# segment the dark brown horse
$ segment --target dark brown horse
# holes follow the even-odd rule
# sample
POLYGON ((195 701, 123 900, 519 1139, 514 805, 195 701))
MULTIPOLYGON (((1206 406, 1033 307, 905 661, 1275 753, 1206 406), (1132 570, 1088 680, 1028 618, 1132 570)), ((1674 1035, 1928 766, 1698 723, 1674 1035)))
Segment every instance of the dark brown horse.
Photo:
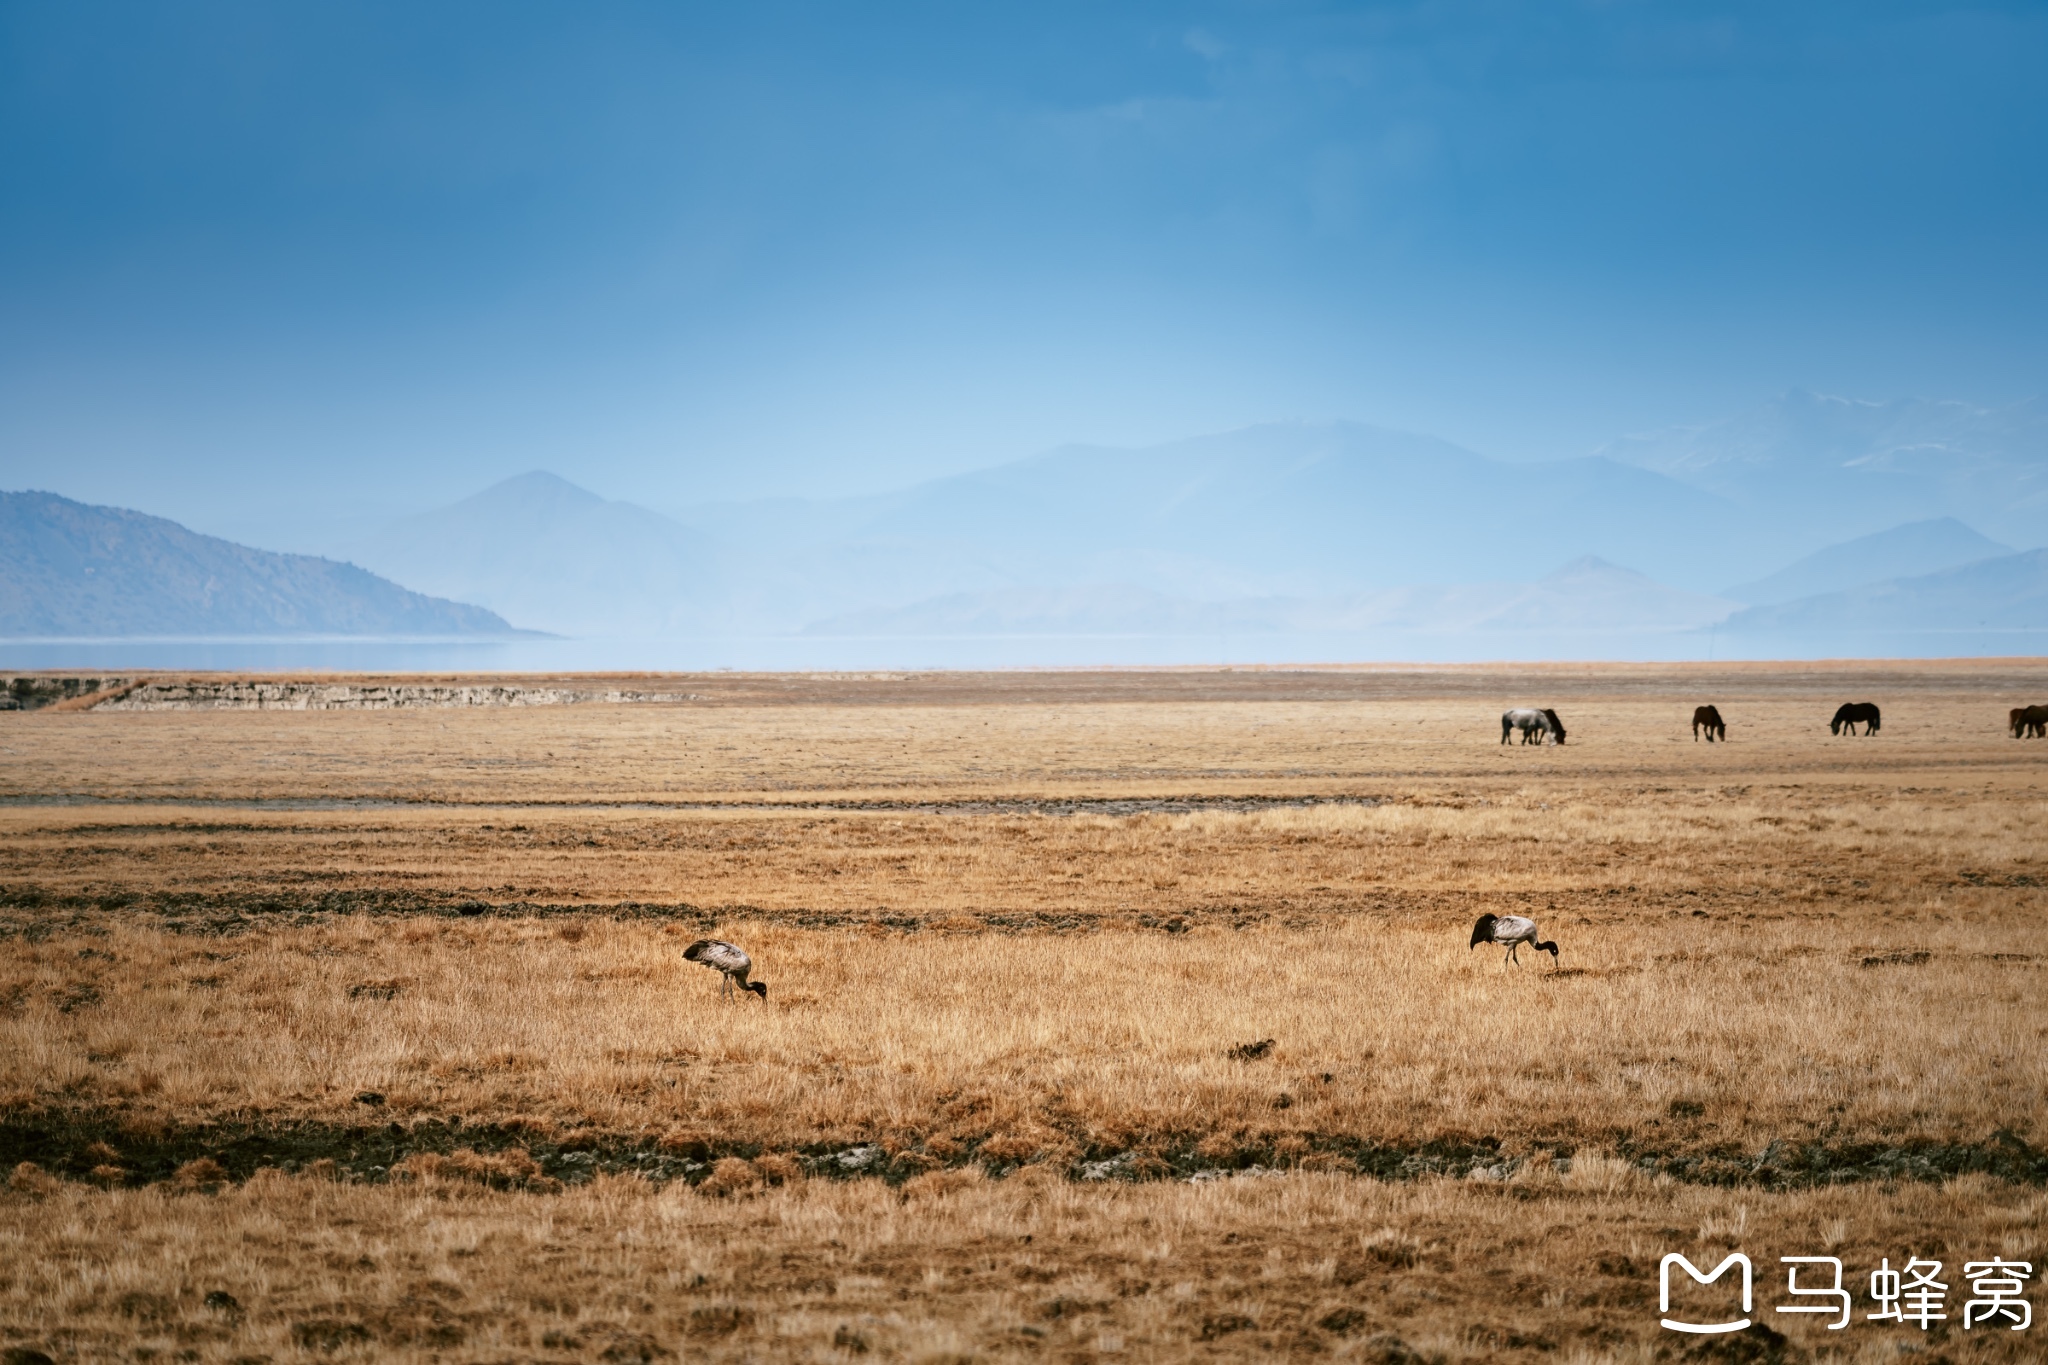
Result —
POLYGON ((2048 705, 2034 705, 2023 708, 2015 708, 2010 713, 2010 726, 2013 737, 2048 737, 2048 705))
POLYGON ((1855 726, 1859 723, 1866 723, 1865 735, 1876 734, 1880 727, 1880 713, 1877 705, 1867 703, 1845 703, 1836 712, 1830 724, 1831 732, 1838 735, 1846 732, 1852 735, 1856 733, 1855 726))
POLYGON ((1726 726, 1717 708, 1712 705, 1703 705, 1696 708, 1692 721, 1694 736, 1697 743, 1703 728, 1708 742, 1714 742, 1717 737, 1722 741, 1726 741, 1726 726))

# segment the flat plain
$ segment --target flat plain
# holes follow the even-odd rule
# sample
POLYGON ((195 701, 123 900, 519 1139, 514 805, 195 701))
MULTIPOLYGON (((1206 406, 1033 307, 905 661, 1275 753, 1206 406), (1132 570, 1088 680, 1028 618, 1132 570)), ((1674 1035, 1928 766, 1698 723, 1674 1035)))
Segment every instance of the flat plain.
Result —
POLYGON ((2034 1334, 1960 1328, 1963 1261, 2043 1256, 2048 743, 2010 738, 2006 710, 2048 697, 2048 663, 1918 663, 667 677, 688 702, 320 711, 72 709, 0 716, 0 1155, 16 1173, 0 1201, 0 1344, 71 1359, 1095 1359, 1251 1358, 1291 1352, 1380 1361, 1740 1359, 2029 1359, 2034 1334), (1944 1259, 1957 1297, 1930 1330, 1781 1316, 1783 1255, 1839 1255, 1855 1287, 1883 1257, 1944 1259), (1658 1327, 1657 1260, 1678 1251, 1707 1266, 1735 1247, 1756 1259, 1762 1333, 1698 1343, 1658 1327), (729 1002, 680 949, 706 933, 746 945, 770 996, 729 1002), (1533 915, 1560 957, 1467 947, 1479 913, 1533 915), (1502 709, 1553 705, 1570 732, 1560 748, 1498 744, 1502 709), (1883 706, 1878 736, 1831 736, 1827 717, 1845 699, 1883 706), (1696 742, 1686 722, 1708 700, 1729 720, 1728 744, 1696 742))

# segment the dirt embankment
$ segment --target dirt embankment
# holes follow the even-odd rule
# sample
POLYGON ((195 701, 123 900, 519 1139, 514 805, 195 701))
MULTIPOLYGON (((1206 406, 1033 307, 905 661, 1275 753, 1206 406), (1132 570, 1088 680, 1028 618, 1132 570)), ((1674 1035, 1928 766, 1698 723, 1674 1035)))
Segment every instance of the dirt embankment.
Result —
POLYGON ((688 691, 494 684, 448 685, 235 680, 147 681, 101 703, 99 709, 114 711, 271 710, 382 710, 413 708, 519 707, 591 703, 689 702, 702 699, 688 691))
POLYGON ((112 698, 123 696, 137 684, 133 678, 94 676, 63 676, 44 674, 8 676, 0 684, 0 710, 81 709, 101 704, 112 698))

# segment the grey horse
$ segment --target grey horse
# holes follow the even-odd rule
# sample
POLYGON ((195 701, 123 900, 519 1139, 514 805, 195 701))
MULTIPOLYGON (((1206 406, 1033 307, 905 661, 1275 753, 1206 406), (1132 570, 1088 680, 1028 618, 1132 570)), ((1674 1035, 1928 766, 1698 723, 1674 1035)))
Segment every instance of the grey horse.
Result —
POLYGON ((1505 712, 1502 717, 1502 744, 1506 744, 1514 731, 1520 730, 1523 744, 1564 744, 1566 735, 1565 728, 1554 710, 1547 708, 1517 708, 1505 712))

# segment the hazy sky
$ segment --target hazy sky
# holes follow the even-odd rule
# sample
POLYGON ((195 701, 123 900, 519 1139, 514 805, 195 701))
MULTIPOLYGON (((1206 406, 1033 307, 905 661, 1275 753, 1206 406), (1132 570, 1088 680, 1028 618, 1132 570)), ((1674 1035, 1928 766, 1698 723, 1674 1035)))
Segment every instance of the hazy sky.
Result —
POLYGON ((2039 393, 2048 353, 2048 8, 2037 4, 1045 4, 70 4, 0 0, 0 487, 39 486, 293 549, 334 520, 423 507, 534 466, 655 506, 719 497, 868 490, 1020 456, 1069 439, 1138 444, 1283 417, 1346 417, 1430 432, 1508 459, 1583 453, 1619 432, 1727 414, 1795 385, 1874 398, 1914 395, 2003 402, 2039 393))

